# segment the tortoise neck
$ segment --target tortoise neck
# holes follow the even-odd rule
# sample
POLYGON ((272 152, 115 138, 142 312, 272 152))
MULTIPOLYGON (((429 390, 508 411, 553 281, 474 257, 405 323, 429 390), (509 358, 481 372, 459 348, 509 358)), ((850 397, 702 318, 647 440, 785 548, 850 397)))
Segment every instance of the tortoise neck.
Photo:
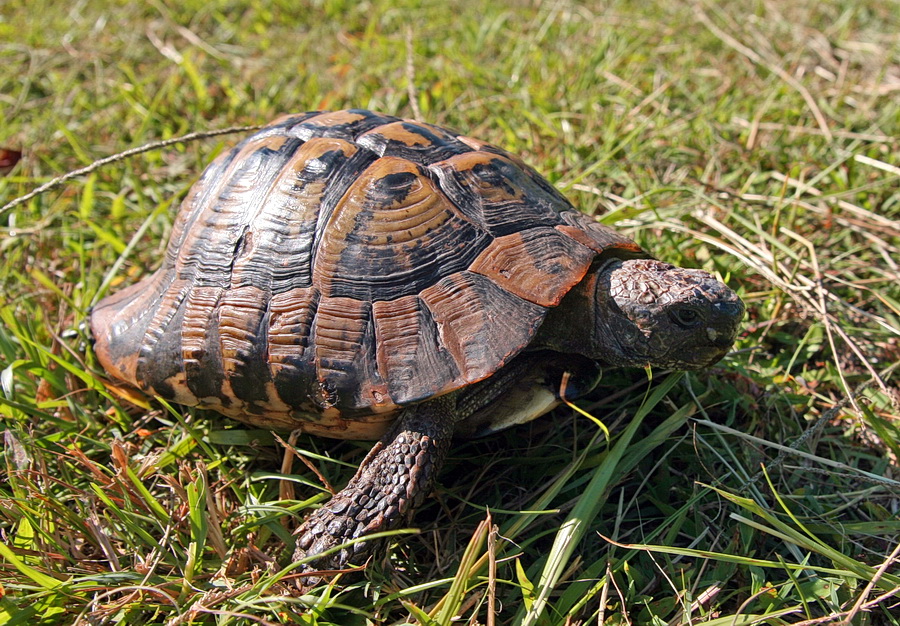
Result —
POLYGON ((535 347, 543 348, 566 354, 578 354, 597 361, 605 361, 607 353, 603 339, 603 312, 607 295, 602 285, 608 285, 608 279, 604 280, 613 270, 621 265, 622 261, 613 258, 587 274, 563 299, 558 306, 550 310, 536 337, 535 347))

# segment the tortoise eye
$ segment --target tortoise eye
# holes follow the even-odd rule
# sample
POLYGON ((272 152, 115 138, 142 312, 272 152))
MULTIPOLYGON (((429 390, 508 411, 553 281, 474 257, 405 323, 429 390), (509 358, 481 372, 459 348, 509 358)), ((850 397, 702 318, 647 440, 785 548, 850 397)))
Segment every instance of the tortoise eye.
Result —
POLYGON ((671 313, 671 317, 675 323, 684 328, 691 328, 695 327, 702 322, 702 317, 696 309, 689 307, 680 307, 675 309, 671 313))

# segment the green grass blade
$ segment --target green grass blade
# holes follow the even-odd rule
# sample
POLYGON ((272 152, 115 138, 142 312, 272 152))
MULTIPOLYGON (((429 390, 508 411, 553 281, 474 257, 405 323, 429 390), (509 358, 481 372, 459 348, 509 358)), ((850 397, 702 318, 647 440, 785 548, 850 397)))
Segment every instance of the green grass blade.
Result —
POLYGON ((644 418, 682 378, 683 374, 677 373, 668 376, 648 397, 619 437, 604 462, 597 470, 593 478, 571 513, 562 525, 557 535, 540 578, 537 584, 538 591, 533 605, 524 615, 523 626, 530 626, 536 623, 546 608, 548 600, 579 541, 584 535, 587 525, 596 515, 605 500, 606 493, 618 469, 620 463, 644 418))
POLYGON ((21 573, 33 581, 42 588, 48 591, 56 590, 60 586, 65 584, 65 582, 43 573, 32 567, 27 564, 21 559, 7 546, 0 541, 0 554, 4 559, 21 573))

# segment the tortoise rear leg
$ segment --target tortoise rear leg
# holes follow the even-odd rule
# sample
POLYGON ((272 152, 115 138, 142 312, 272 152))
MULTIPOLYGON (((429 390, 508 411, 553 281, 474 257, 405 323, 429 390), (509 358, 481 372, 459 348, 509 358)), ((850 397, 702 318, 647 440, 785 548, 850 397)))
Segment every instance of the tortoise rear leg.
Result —
MULTIPOLYGON (((394 425, 368 454, 347 486, 308 518, 296 532, 298 537, 294 560, 316 555, 350 540, 374 533, 399 528, 408 523, 414 510, 431 490, 435 477, 446 457, 457 420, 455 394, 448 394, 405 410, 394 425)), ((361 564, 371 551, 371 542, 360 542, 311 562, 309 569, 341 569, 352 563, 361 564)))

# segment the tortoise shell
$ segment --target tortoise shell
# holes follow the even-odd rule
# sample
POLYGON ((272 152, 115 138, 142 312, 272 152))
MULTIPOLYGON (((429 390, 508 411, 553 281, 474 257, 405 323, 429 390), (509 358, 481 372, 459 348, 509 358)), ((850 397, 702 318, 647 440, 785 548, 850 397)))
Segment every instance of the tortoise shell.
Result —
POLYGON ((360 110, 285 115, 214 160, 183 200, 161 268, 151 276, 99 302, 90 316, 95 351, 101 365, 116 379, 173 402, 212 409, 251 424, 349 438, 378 438, 400 407, 445 394, 489 377, 529 345, 545 316, 584 275, 602 252, 628 257, 646 256, 634 242, 580 213, 542 177, 516 157, 499 148, 440 127, 360 110))

